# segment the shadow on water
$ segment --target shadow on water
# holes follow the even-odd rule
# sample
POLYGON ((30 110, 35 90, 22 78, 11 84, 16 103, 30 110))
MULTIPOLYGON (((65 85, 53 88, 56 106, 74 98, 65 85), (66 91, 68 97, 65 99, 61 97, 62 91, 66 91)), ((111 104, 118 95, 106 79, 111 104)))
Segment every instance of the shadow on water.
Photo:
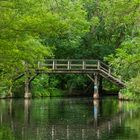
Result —
POLYGON ((135 104, 132 102, 125 102, 119 101, 115 99, 108 98, 101 100, 93 100, 90 98, 68 98, 70 99, 64 98, 48 98, 46 99, 22 100, 21 99, 15 100, 10 99, 8 100, 0 100, 0 140, 61 140, 88 140, 95 139, 100 140, 116 139, 114 140, 123 139, 130 140, 134 139, 135 140, 140 139, 140 133, 139 135, 140 125, 140 114, 138 110, 139 103, 135 104))

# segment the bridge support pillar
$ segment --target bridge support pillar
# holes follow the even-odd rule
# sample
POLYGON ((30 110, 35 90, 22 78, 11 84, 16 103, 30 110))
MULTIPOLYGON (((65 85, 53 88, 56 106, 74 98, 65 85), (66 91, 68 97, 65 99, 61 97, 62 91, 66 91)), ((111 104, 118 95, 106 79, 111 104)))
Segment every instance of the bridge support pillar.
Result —
POLYGON ((31 78, 27 77, 25 79, 25 89, 24 98, 28 99, 32 97, 31 94, 31 90, 30 92, 31 84, 30 79, 31 78))
POLYGON ((99 99, 99 83, 98 74, 94 74, 94 91, 93 98, 95 99, 99 99))
POLYGON ((103 79, 100 75, 99 77, 99 81, 98 79, 99 83, 99 95, 101 98, 103 91, 103 81, 102 83, 103 79))

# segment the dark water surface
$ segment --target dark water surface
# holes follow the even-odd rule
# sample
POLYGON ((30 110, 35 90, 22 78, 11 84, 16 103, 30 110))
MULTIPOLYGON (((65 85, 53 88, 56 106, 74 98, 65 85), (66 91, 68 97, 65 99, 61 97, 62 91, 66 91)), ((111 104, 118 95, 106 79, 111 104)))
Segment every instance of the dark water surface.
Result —
POLYGON ((11 100, 0 100, 0 140, 140 140, 140 103, 132 102, 123 102, 109 97, 99 101, 94 101, 90 98, 51 98, 41 99, 25 100, 17 99, 11 100))

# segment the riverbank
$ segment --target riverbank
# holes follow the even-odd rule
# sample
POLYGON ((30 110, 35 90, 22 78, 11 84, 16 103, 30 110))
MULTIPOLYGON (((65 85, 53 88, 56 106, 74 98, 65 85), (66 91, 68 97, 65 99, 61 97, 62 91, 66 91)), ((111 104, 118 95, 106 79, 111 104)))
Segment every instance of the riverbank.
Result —
MULTIPOLYGON (((82 90, 75 90, 77 89, 69 90, 63 90, 55 88, 49 88, 51 89, 43 90, 45 89, 37 91, 32 91, 32 97, 30 98, 38 98, 55 97, 93 97, 93 91, 91 90, 90 92, 86 92, 82 90)), ((115 90, 102 90, 102 93, 98 93, 100 94, 100 98, 103 98, 107 96, 114 96, 118 98, 120 100, 124 100, 129 101, 134 100, 138 100, 140 99, 135 96, 131 96, 133 95, 127 92, 126 93, 124 92, 121 93, 121 91, 115 90)), ((9 94, 3 93, 5 94, 0 94, 0 99, 17 98, 22 98, 20 99, 24 98, 24 94, 23 89, 21 92, 17 92, 12 94, 12 96, 7 95, 9 94)))
MULTIPOLYGON (((75 89, 70 91, 68 90, 63 90, 54 88, 53 90, 52 88, 48 90, 43 90, 39 92, 39 91, 34 92, 33 90, 32 94, 32 98, 38 98, 53 97, 93 97, 93 91, 87 92, 83 92, 83 90, 77 90, 75 89)), ((118 94, 118 91, 109 91, 103 90, 101 94, 100 92, 100 96, 101 98, 105 96, 116 96, 117 98, 118 94)), ((23 92, 19 93, 11 94, 14 96, 0 96, 0 99, 15 98, 24 98, 24 93, 23 92)), ((6 95, 5 93, 4 95, 6 95)))

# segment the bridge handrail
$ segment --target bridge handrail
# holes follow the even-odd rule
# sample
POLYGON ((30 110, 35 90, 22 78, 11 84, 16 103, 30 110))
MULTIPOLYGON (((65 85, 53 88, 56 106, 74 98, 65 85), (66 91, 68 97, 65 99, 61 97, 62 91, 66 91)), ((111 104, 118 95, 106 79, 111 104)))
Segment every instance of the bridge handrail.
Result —
POLYGON ((40 68, 40 66, 47 66, 52 67, 53 70, 57 70, 60 69, 56 66, 62 67, 66 67, 64 69, 65 71, 67 67, 68 70, 72 70, 72 67, 81 67, 80 69, 84 70, 82 69, 86 70, 86 67, 93 67, 97 69, 97 66, 98 60, 93 60, 89 59, 91 60, 85 59, 45 59, 45 62, 44 63, 38 62, 38 68, 40 68))
MULTIPOLYGON (((75 66, 76 67, 82 67, 78 69, 81 70, 79 69, 83 70, 90 70, 90 69, 92 70, 93 68, 99 70, 101 69, 102 70, 108 73, 109 74, 111 74, 111 68, 106 64, 100 60, 92 59, 45 59, 45 62, 41 63, 42 62, 38 62, 38 68, 40 68, 40 66, 44 66, 48 67, 47 66, 52 68, 52 70, 58 70, 60 69, 60 68, 58 69, 58 67, 59 67, 63 67, 65 71, 66 69, 69 70, 73 70, 75 66), (87 68, 88 66, 88 69, 87 68)), ((61 68, 61 70, 64 70, 62 68, 61 68)))
POLYGON ((97 59, 44 59, 48 61, 54 61, 52 60, 57 61, 100 61, 97 59))
POLYGON ((111 74, 111 67, 106 64, 103 62, 99 60, 100 62, 100 68, 104 70, 108 73, 111 74))

